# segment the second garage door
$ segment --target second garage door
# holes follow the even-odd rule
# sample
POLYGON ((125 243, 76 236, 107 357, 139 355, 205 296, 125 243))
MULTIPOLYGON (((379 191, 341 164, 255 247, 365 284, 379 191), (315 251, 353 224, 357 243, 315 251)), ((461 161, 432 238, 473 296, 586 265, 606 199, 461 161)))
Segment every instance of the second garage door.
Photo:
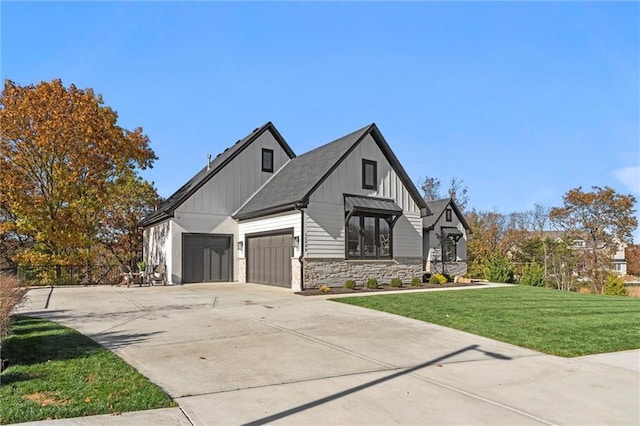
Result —
POLYGON ((223 281, 231 281, 232 273, 231 236, 226 236, 203 234, 185 234, 183 237, 183 258, 182 281, 185 283, 202 282, 223 281))
POLYGON ((291 260, 293 253, 293 236, 291 233, 276 234, 247 237, 247 282, 280 286, 290 288, 291 286, 291 260))

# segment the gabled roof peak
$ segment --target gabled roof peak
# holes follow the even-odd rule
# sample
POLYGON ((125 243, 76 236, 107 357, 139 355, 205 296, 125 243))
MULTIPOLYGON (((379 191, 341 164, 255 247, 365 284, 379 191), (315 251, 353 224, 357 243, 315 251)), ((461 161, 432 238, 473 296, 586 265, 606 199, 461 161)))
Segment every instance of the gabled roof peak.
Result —
POLYGON ((175 210, 238 155, 262 134, 266 131, 270 131, 273 136, 290 158, 295 158, 295 154, 276 128, 270 120, 267 123, 253 130, 253 132, 218 154, 215 159, 202 169, 190 180, 169 197, 159 206, 157 210, 146 217, 140 222, 139 226, 147 226, 158 222, 173 216, 175 210))
POLYGON ((427 206, 375 124, 372 123, 301 155, 289 162, 268 182, 234 214, 234 218, 241 220, 300 207, 307 204, 310 196, 341 163, 358 144, 369 134, 371 135, 410 193, 420 208, 428 211, 427 206), (281 190, 287 188, 286 192, 281 190))

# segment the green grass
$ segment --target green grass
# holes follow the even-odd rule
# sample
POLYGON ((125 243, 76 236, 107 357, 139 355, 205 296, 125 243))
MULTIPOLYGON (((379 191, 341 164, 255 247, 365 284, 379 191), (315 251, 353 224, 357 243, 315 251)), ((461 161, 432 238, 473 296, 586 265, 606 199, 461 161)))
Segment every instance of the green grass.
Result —
POLYGON ((0 377, 0 424, 84 416, 171 407, 176 405, 163 390, 149 381, 117 356, 76 331, 42 319, 18 316, 13 323, 11 335, 6 339, 2 352, 2 358, 10 359, 10 364, 0 377))
POLYGON ((415 293, 332 299, 337 302, 355 305, 396 314, 464 331, 550 354, 567 357, 640 348, 640 298, 578 294, 525 286, 514 286, 489 289, 415 293))

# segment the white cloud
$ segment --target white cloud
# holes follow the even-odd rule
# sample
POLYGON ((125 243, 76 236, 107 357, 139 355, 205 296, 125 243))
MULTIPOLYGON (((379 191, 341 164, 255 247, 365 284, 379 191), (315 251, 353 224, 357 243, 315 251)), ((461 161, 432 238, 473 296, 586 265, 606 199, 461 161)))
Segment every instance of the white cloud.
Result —
POLYGON ((633 166, 631 167, 627 167, 614 170, 613 174, 619 181, 629 189, 630 189, 632 193, 636 195, 640 195, 640 166, 633 166))

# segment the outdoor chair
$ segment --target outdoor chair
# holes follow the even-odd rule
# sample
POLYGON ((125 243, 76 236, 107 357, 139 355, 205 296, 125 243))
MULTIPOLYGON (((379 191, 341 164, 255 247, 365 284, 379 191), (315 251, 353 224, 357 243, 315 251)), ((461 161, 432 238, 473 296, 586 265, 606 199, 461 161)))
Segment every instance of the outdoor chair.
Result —
POLYGON ((164 264, 160 264, 162 265, 158 265, 153 268, 153 272, 150 277, 150 285, 155 285, 156 282, 161 282, 163 286, 167 284, 166 273, 166 268, 164 264))
POLYGON ((152 282, 152 278, 154 270, 154 267, 151 265, 147 265, 144 270, 143 273, 142 279, 144 284, 148 284, 149 286, 153 285, 152 282))
POLYGON ((119 268, 120 272, 121 277, 122 275, 122 281, 117 285, 119 286, 126 283, 128 288, 134 281, 134 276, 129 266, 125 264, 121 264, 119 268))

